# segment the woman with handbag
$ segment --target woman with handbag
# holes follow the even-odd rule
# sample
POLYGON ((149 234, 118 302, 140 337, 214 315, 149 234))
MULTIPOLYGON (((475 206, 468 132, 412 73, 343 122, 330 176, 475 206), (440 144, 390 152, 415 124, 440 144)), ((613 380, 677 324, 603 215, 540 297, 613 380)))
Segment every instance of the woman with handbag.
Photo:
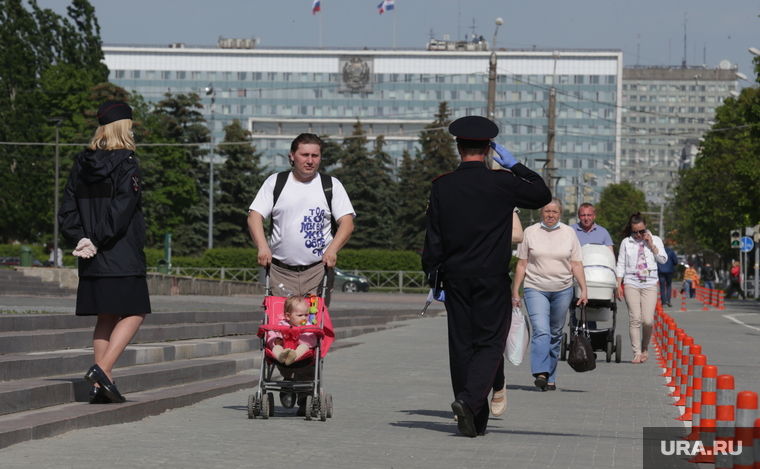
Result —
POLYGON ((560 200, 554 197, 550 203, 543 207, 540 211, 542 221, 525 229, 523 240, 517 251, 518 262, 516 268, 512 296, 513 306, 522 307, 519 292, 520 285, 524 282, 524 294, 527 312, 532 326, 531 351, 531 370, 535 379, 534 384, 543 391, 556 390, 556 371, 562 336, 562 331, 569 306, 574 297, 573 276, 577 280, 581 293, 576 305, 585 305, 587 301, 587 292, 582 260, 581 247, 573 228, 561 223, 562 205, 560 200))
POLYGON ((623 233, 625 237, 620 246, 616 272, 618 286, 615 297, 619 300, 625 299, 629 314, 629 330, 634 357, 631 363, 645 363, 648 358, 648 348, 653 329, 654 315, 657 301, 658 263, 665 263, 668 257, 662 241, 658 236, 654 236, 647 228, 646 219, 639 211, 630 216, 623 233))
POLYGON ((99 126, 86 150, 78 155, 70 173, 58 215, 62 235, 77 246, 73 254, 80 258, 78 265, 79 281, 76 304, 76 316, 98 316, 93 335, 94 364, 84 376, 93 386, 90 391, 90 403, 126 402, 116 387, 112 377, 113 366, 135 334, 151 309, 146 276, 146 259, 144 251, 146 229, 141 203, 142 175, 134 154, 135 144, 132 132, 132 110, 126 103, 119 101, 108 101, 98 108, 97 117, 99 126))

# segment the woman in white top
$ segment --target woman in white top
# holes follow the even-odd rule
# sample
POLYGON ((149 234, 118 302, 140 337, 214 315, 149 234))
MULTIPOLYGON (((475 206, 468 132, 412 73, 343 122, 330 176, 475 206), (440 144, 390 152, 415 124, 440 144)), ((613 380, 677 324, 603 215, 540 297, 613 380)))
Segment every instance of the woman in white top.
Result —
POLYGON ((587 292, 583 267, 581 246, 573 228, 559 222, 562 211, 561 201, 556 197, 540 211, 542 221, 525 229, 522 242, 517 249, 518 262, 516 267, 512 295, 513 306, 521 307, 519 288, 524 279, 524 294, 526 306, 532 327, 531 354, 531 370, 535 379, 534 384, 543 391, 556 390, 555 378, 563 328, 568 309, 574 295, 573 277, 575 277, 581 289, 581 294, 577 301, 578 306, 587 303, 587 292))
POLYGON ((616 295, 619 300, 625 299, 629 314, 629 330, 634 357, 631 363, 645 363, 648 358, 648 348, 653 329, 654 315, 657 299, 658 263, 664 263, 667 259, 667 254, 661 239, 650 232, 647 228, 646 220, 641 213, 637 212, 631 215, 624 231, 625 236, 620 246, 616 272, 618 285, 616 295))

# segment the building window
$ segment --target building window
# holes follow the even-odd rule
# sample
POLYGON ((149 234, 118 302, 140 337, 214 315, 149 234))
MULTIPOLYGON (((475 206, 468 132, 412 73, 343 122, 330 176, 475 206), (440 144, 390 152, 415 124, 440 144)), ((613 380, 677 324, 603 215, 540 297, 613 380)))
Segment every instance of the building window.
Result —
POLYGON ((187 75, 187 72, 185 71, 177 71, 176 74, 178 76, 176 76, 178 80, 185 80, 187 75))
POLYGON ((125 76, 125 71, 123 70, 115 70, 114 73, 115 78, 118 79, 123 79, 125 76))
POLYGON ((140 79, 141 75, 141 71, 139 70, 132 70, 131 73, 131 78, 134 79, 140 79))
POLYGON ((191 79, 197 81, 202 79, 202 75, 201 77, 202 72, 198 71, 192 71, 191 74, 191 79))
POLYGON ((245 72, 238 72, 237 75, 237 80, 240 81, 245 81, 247 78, 247 73, 245 72))

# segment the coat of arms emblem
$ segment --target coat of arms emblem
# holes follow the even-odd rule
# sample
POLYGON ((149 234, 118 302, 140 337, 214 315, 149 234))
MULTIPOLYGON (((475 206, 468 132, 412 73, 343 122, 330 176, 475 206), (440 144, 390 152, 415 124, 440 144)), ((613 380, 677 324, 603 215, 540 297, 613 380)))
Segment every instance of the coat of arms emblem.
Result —
POLYGON ((355 57, 344 63, 342 71, 343 85, 348 88, 349 91, 356 92, 366 91, 364 89, 368 83, 370 78, 370 66, 359 57, 355 57))

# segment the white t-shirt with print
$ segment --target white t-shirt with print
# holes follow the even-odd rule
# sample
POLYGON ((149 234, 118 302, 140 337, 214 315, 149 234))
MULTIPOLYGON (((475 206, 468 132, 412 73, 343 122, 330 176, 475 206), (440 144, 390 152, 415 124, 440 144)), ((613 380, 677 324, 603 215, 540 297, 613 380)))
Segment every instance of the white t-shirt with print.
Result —
MULTIPOLYGON (((264 183, 249 208, 267 218, 272 214, 273 226, 270 247, 273 257, 286 264, 296 266, 309 265, 321 260, 324 251, 332 241, 331 226, 331 215, 327 203, 319 174, 309 182, 303 183, 296 181, 291 172, 273 210, 273 193, 278 174, 271 175, 264 183)), ((349 214, 354 218, 356 215, 345 189, 337 179, 332 178, 333 192, 331 204, 335 220, 349 214)))

